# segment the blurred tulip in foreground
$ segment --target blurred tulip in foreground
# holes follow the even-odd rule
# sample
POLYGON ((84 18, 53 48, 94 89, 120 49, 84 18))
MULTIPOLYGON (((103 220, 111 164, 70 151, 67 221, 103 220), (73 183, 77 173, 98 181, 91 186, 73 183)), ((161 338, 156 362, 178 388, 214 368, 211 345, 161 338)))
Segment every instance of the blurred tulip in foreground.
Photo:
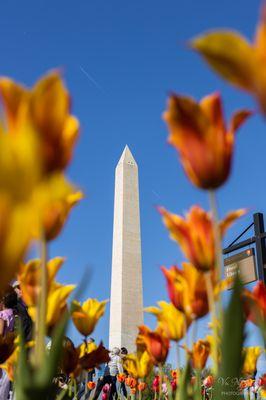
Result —
POLYGON ((199 52, 212 68, 225 79, 234 85, 252 94, 256 99, 260 107, 262 113, 266 115, 266 73, 265 69, 266 51, 266 7, 264 3, 262 8, 262 12, 253 43, 251 43, 238 33, 230 30, 219 30, 204 34, 195 38, 191 43, 192 47, 199 52))
MULTIPOLYGON (((213 220, 211 214, 202 209, 200 206, 193 206, 186 215, 185 217, 171 213, 161 207, 159 209, 163 219, 163 221, 169 231, 171 238, 179 244, 184 254, 196 268, 203 271, 207 271, 215 268, 215 250, 214 227, 213 220)), ((240 209, 229 213, 219 224, 221 237, 223 237, 230 226, 240 217, 246 213, 246 209, 240 209)))
POLYGON ((219 94, 215 93, 205 97, 199 102, 190 97, 175 95, 170 96, 168 103, 168 108, 164 115, 164 119, 168 125, 169 133, 169 143, 176 149, 179 154, 182 165, 188 177, 194 185, 200 188, 208 190, 212 190, 216 189, 225 183, 230 173, 232 159, 234 151, 235 133, 238 129, 250 115, 250 111, 244 110, 236 112, 232 117, 228 128, 224 119, 222 107, 222 102, 219 94))

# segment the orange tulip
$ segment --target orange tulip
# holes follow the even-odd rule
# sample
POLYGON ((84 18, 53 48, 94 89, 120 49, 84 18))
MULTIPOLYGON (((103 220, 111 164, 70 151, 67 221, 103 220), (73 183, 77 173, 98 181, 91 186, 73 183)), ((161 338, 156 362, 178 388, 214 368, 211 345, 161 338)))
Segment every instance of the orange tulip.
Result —
POLYGON ((200 188, 209 190, 218 188, 226 181, 230 173, 232 157, 234 149, 235 134, 236 130, 240 127, 250 114, 250 112, 246 110, 239 111, 234 114, 227 129, 223 115, 221 99, 219 94, 215 93, 205 97, 198 103, 193 98, 174 95, 169 98, 168 109, 164 114, 164 119, 167 123, 170 134, 168 139, 170 144, 178 151, 182 165, 188 177, 194 185, 200 188))
POLYGON ((96 386, 95 382, 91 381, 90 380, 87 384, 87 386, 89 390, 93 390, 96 386))
POLYGON ((191 357, 192 367, 199 370, 202 370, 205 366, 210 353, 210 343, 206 340, 201 340, 201 339, 194 343, 193 346, 191 353, 190 351, 189 353, 191 357))
POLYGON ((207 297, 206 281, 203 273, 199 271, 191 264, 183 263, 183 268, 182 270, 175 266, 172 266, 169 271, 165 267, 161 267, 166 279, 169 297, 171 301, 177 309, 185 313, 190 318, 201 318, 209 312, 208 295, 207 297))
POLYGON ((264 326, 266 330, 266 287, 262 281, 259 281, 254 288, 252 292, 246 290, 244 293, 245 307, 247 316, 250 321, 257 325, 264 326))
POLYGON ((233 31, 225 30, 211 32, 195 38, 191 43, 193 48, 198 51, 213 69, 225 79, 235 86, 248 92, 255 97, 263 114, 266 115, 266 73, 265 69, 266 53, 266 6, 264 5, 262 9, 261 17, 257 29, 253 43, 251 43, 238 33, 233 31))
MULTIPOLYGON (((18 276, 18 280, 20 284, 23 299, 27 306, 36 306, 38 297, 41 287, 40 288, 41 265, 41 259, 33 259, 24 264, 20 265, 20 270, 18 276)), ((61 267, 65 260, 65 259, 61 257, 57 257, 48 261, 46 265, 48 282, 47 284, 48 293, 53 282, 58 271, 61 267)))
POLYGON ((121 373, 120 372, 117 376, 118 383, 119 382, 121 383, 124 382, 126 377, 125 378, 125 374, 121 373))
MULTIPOLYGON (((203 271, 207 271, 215 268, 215 244, 213 220, 211 214, 207 212, 198 206, 194 206, 189 210, 184 219, 182 216, 170 213, 162 207, 158 208, 163 218, 163 221, 170 233, 170 237, 179 244, 184 254, 196 268, 203 271)), ((220 221, 220 234, 223 237, 227 230, 233 223, 237 219, 247 212, 243 208, 235 211, 228 213, 224 220, 220 221)))
POLYGON ((145 390, 147 386, 148 385, 144 382, 139 382, 138 386, 138 390, 141 392, 145 390))
POLYGON ((164 363, 167 357, 170 345, 169 339, 164 335, 163 331, 159 328, 155 331, 151 331, 148 327, 144 326, 140 326, 138 335, 145 344, 146 345, 146 349, 148 353, 153 364, 156 365, 164 363))
POLYGON ((11 133, 16 134, 19 125, 29 124, 38 135, 40 143, 41 157, 43 164, 43 169, 45 173, 64 170, 71 160, 74 146, 78 136, 79 130, 79 124, 77 119, 70 114, 70 96, 62 81, 60 74, 54 71, 45 76, 37 82, 33 89, 29 90, 7 78, 0 79, 0 92, 7 116, 8 129, 11 133))

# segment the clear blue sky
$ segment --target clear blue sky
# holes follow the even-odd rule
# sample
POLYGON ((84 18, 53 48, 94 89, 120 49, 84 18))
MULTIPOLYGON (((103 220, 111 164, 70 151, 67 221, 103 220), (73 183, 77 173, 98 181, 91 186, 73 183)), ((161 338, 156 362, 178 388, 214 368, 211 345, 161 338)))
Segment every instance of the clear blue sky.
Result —
MULTIPOLYGON (((55 67, 63 67, 65 78, 72 94, 74 113, 80 118, 82 129, 73 164, 68 172, 71 179, 85 191, 87 197, 73 213, 63 234, 52 245, 50 251, 52 255, 67 256, 67 262, 59 277, 64 282, 79 282, 86 266, 90 266, 94 273, 87 290, 87 297, 109 298, 111 262, 114 168, 126 143, 130 146, 139 166, 143 257, 144 299, 146 307, 166 297, 165 284, 158 266, 181 262, 183 258, 176 245, 170 240, 153 205, 159 204, 180 213, 195 203, 207 206, 206 195, 192 186, 185 177, 174 152, 166 143, 167 132, 161 117, 168 93, 172 90, 199 98, 207 93, 218 90, 223 95, 227 117, 238 107, 254 107, 253 101, 246 95, 230 87, 211 72, 198 56, 186 47, 186 42, 196 34, 214 27, 230 27, 239 30, 251 38, 253 34, 261 1, 251 0, 214 2, 210 0, 195 1, 189 0, 142 1, 106 0, 53 1, 49 0, 11 0, 2 2, 0 33, 1 74, 10 76, 29 85, 46 71, 55 67)), ((260 116, 254 116, 238 134, 233 173, 228 183, 219 192, 219 205, 221 214, 238 207, 249 207, 251 213, 266 210, 265 169, 266 125, 260 116)), ((94 334, 97 339, 101 337, 107 342, 108 334, 108 311, 94 334)), ((227 243, 250 222, 251 214, 240 222, 226 237, 227 243)), ((203 336, 207 332, 202 322, 200 331, 203 336)), ((147 317, 147 324, 154 320, 147 317)))

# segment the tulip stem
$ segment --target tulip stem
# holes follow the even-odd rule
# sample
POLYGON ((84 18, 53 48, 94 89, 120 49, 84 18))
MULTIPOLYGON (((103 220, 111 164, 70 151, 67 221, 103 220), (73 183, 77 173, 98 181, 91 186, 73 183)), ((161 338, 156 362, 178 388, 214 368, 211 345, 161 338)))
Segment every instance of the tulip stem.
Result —
POLYGON ((217 277, 220 281, 222 277, 222 256, 221 237, 219 225, 218 211, 216 193, 214 190, 210 190, 209 193, 209 197, 210 207, 212 215, 213 227, 214 236, 215 258, 216 261, 215 270, 219 272, 217 277))
POLYGON ((218 369, 218 349, 219 335, 217 323, 216 311, 214 294, 213 289, 212 278, 211 274, 213 272, 209 271, 205 273, 205 275, 206 287, 208 299, 209 306, 209 310, 211 315, 211 319, 213 327, 212 327, 214 335, 214 341, 213 345, 214 351, 213 351, 215 355, 214 358, 214 369, 216 373, 218 369))
POLYGON ((177 365, 177 369, 179 370, 181 366, 180 363, 180 350, 178 342, 176 342, 176 355, 177 365))
POLYGON ((46 267, 47 259, 47 245, 46 240, 43 235, 40 241, 40 248, 41 266, 40 287, 40 291, 38 300, 37 315, 37 319, 36 342, 36 362, 38 366, 41 366, 43 362, 45 354, 45 348, 46 328, 47 298, 47 271, 46 267))

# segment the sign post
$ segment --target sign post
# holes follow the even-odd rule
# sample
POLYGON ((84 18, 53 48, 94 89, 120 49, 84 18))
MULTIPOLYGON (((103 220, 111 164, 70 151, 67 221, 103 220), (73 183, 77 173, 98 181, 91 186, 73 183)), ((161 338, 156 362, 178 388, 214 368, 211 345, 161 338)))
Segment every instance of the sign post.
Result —
POLYGON ((223 249, 223 254, 229 254, 239 249, 255 244, 255 255, 254 252, 254 248, 248 249, 232 256, 224 260, 225 268, 225 273, 227 277, 240 271, 244 283, 249 283, 257 279, 262 280, 266 285, 266 242, 265 244, 266 234, 264 231, 264 219, 262 213, 255 213, 253 216, 253 222, 230 244, 227 248, 223 249), (254 232, 254 236, 240 242, 237 241, 253 226, 254 232), (256 265, 255 265, 255 257, 256 259, 256 265))

